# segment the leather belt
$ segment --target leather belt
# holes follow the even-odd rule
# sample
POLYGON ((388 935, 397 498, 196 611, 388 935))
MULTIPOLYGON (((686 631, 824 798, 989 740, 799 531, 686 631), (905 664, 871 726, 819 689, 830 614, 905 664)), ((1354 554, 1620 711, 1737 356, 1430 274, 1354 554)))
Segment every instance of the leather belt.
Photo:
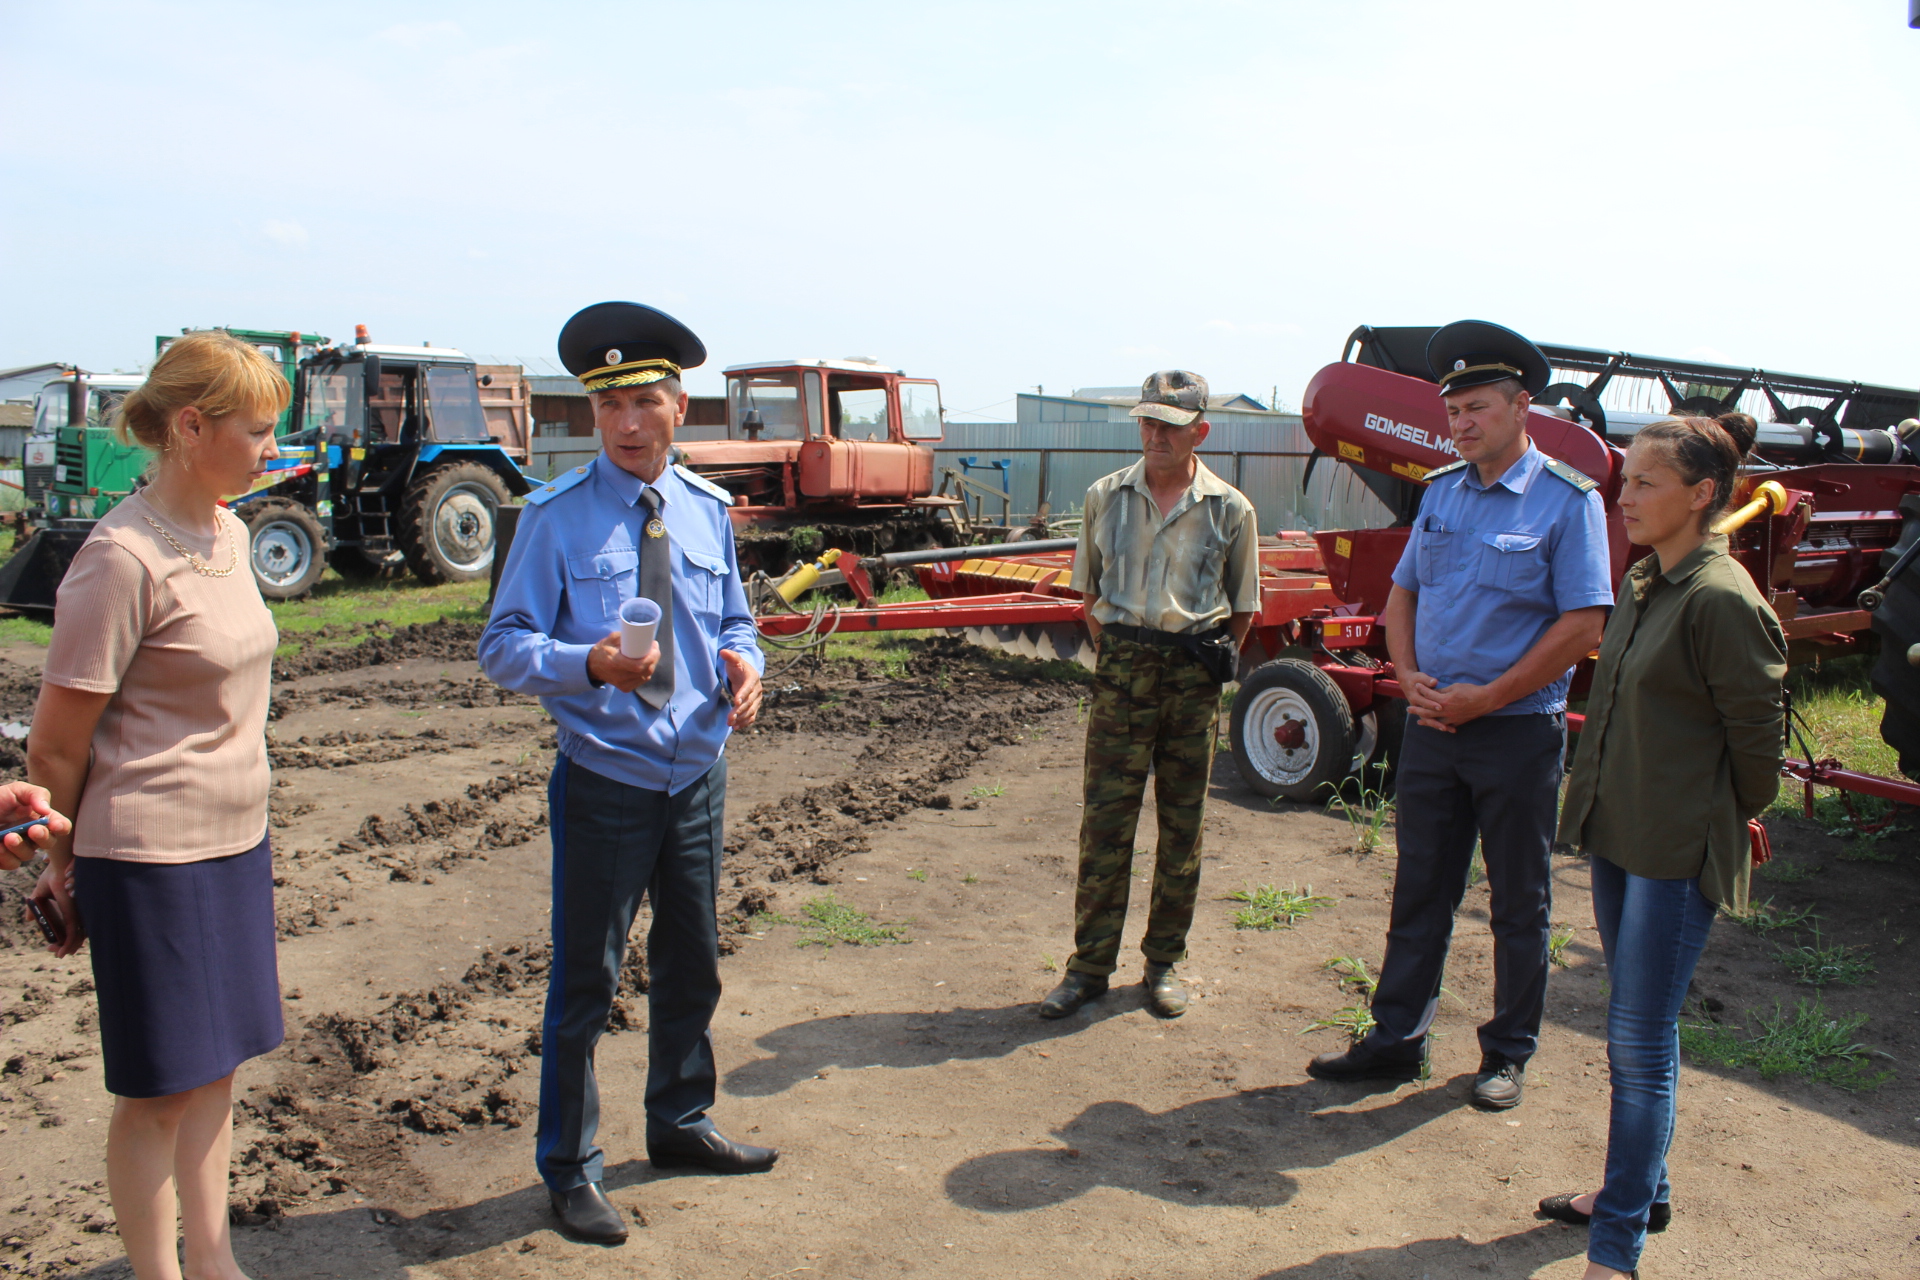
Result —
POLYGON ((1125 624, 1110 623, 1101 625, 1102 634, 1112 634, 1121 639, 1140 644, 1169 648, 1189 649, 1196 642, 1203 642, 1216 639, 1230 634, 1228 628, 1223 625, 1198 633, 1179 633, 1125 624))

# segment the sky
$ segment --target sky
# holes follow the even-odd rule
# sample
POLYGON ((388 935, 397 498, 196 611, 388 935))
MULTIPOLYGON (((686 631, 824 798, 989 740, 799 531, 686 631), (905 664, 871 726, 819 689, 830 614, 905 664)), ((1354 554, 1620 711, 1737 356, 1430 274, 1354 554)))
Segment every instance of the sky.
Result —
POLYGON ((49 360, 132 370, 182 326, 233 325, 444 345, 554 373, 557 330, 577 308, 612 297, 657 305, 692 326, 711 352, 688 389, 718 393, 722 366, 778 357, 867 356, 940 381, 952 419, 1010 419, 1016 392, 1130 384, 1165 366, 1290 406, 1355 327, 1491 319, 1547 341, 1919 386, 1920 32, 1907 30, 1905 0, 1451 0, 812 3, 266 4, 0 2, 0 368, 49 360))

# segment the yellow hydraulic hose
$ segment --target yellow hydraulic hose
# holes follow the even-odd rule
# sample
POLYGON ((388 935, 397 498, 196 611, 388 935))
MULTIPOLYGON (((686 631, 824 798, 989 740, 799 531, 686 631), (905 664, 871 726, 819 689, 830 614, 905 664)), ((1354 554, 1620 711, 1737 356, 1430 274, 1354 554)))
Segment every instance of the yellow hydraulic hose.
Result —
POLYGON ((1787 491, 1779 483, 1769 480, 1758 485, 1747 503, 1723 516, 1714 526, 1713 532, 1717 534, 1730 533, 1764 512, 1776 515, 1784 511, 1788 501, 1787 491))

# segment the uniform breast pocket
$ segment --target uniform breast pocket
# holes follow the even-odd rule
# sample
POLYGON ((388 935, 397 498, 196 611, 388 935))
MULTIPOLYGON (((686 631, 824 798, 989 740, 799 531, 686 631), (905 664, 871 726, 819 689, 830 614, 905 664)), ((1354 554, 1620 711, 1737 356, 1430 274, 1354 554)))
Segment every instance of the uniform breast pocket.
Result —
POLYGON ((632 549, 611 549, 572 557, 568 561, 570 594, 575 611, 585 616, 597 602, 603 622, 616 620, 620 605, 637 594, 638 552, 632 549))
POLYGON ((719 614, 722 608, 723 590, 730 569, 723 555, 684 546, 679 548, 686 563, 685 579, 690 607, 711 614, 719 614))
POLYGON ((1433 586, 1444 580, 1452 570, 1458 535, 1450 532, 1425 531, 1416 533, 1416 573, 1421 586, 1433 586))
POLYGON ((1543 535, 1525 532, 1481 533, 1477 577, 1478 584, 1518 593, 1529 594, 1543 589, 1548 577, 1547 547, 1543 535))

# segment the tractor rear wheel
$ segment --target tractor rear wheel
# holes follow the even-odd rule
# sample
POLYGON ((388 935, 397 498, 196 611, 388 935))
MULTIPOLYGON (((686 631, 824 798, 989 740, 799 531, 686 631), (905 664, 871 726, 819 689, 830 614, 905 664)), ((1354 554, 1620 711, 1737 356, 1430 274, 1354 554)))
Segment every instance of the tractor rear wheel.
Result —
POLYGON ((418 579, 428 583, 471 581, 488 577, 495 550, 496 512, 510 500, 505 484, 491 468, 475 463, 458 463, 436 468, 413 481, 402 502, 399 541, 407 565, 418 579))
POLYGON ((316 516, 305 506, 290 500, 269 498, 246 504, 241 514, 250 531, 250 566, 263 598, 285 601, 303 596, 318 582, 326 567, 325 534, 316 516))
POLYGON ((1347 701, 1332 679, 1310 663, 1296 659, 1278 659, 1260 666, 1237 688, 1230 721, 1230 740, 1236 766, 1249 787, 1264 797, 1306 802, 1318 799, 1323 788, 1336 786, 1366 762, 1359 757, 1360 736, 1347 701))

